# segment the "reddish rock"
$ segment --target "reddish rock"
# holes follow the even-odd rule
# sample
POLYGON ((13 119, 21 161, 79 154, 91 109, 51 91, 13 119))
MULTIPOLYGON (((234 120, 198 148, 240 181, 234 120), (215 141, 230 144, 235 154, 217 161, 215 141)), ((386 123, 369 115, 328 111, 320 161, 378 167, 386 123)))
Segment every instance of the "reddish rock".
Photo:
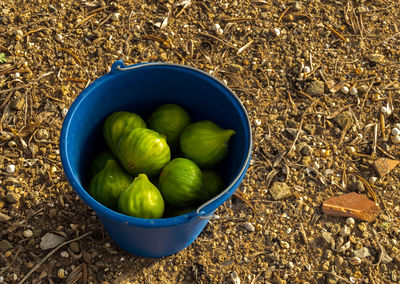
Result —
POLYGON ((387 174, 395 168, 400 162, 400 161, 396 160, 389 159, 385 158, 381 158, 375 161, 374 160, 374 165, 375 169, 380 176, 381 177, 385 176, 387 174))
POLYGON ((374 221, 380 210, 378 206, 364 195, 353 192, 328 199, 323 202, 322 208, 323 212, 327 215, 334 216, 343 216, 356 218, 360 220, 367 221, 369 222, 374 221))

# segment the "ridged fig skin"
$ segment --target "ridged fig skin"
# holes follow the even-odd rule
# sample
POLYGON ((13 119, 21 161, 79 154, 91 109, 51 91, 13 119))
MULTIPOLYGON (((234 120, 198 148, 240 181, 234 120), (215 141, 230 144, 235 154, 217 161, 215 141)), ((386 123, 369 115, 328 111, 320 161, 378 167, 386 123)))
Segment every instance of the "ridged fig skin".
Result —
POLYGON ((189 115, 186 110, 179 106, 175 104, 166 104, 157 108, 151 115, 148 120, 148 127, 153 130, 167 137, 167 142, 170 147, 175 149, 179 144, 179 138, 181 133, 186 126, 190 124, 191 120, 189 115))
POLYGON ((212 198, 220 193, 223 189, 223 181, 221 177, 216 171, 210 170, 204 170, 202 171, 203 177, 203 182, 205 191, 207 191, 210 200, 211 197, 212 198))
POLYGON ((191 160, 184 158, 175 158, 162 169, 159 178, 159 188, 166 202, 178 208, 189 206, 204 201, 208 200, 208 193, 204 190, 202 173, 199 167, 191 160))
POLYGON ((111 159, 106 162, 105 167, 94 176, 91 181, 89 187, 89 192, 93 198, 105 206, 116 211, 118 203, 118 199, 121 193, 132 183, 133 179, 121 168, 116 160, 111 159))
POLYGON ((137 114, 129 112, 123 111, 119 111, 113 113, 107 117, 103 125, 103 133, 105 140, 107 144, 110 148, 112 153, 118 158, 120 156, 119 145, 119 141, 122 136, 128 133, 132 130, 136 128, 146 128, 147 126, 145 121, 137 114))
POLYGON ((213 167, 224 159, 228 151, 228 147, 227 143, 231 137, 236 133, 234 130, 227 130, 223 129, 213 122, 212 121, 204 120, 188 125, 183 131, 180 137, 180 148, 185 157, 195 162, 199 167, 207 169, 213 167))
POLYGON ((102 170, 105 166, 107 162, 107 161, 111 159, 116 160, 116 159, 110 151, 106 151, 102 152, 96 156, 91 165, 89 170, 89 174, 91 178, 97 173, 102 170))
POLYGON ((170 149, 164 137, 158 133, 152 130, 143 128, 134 128, 131 132, 126 134, 121 137, 119 144, 120 153, 119 160, 121 164, 127 172, 135 176, 140 173, 144 173, 148 175, 157 175, 163 167, 170 161, 171 157, 170 149))
POLYGON ((158 219, 162 217, 164 212, 164 201, 162 196, 159 190, 149 180, 146 174, 139 174, 134 180, 121 194, 118 201, 118 209, 120 213, 134 217, 146 219, 158 219))

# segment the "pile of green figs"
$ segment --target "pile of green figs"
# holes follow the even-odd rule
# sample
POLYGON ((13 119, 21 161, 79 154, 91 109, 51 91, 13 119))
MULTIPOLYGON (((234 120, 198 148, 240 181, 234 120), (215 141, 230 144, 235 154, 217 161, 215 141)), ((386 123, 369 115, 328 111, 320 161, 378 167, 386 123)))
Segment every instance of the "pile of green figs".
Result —
POLYGON ((123 111, 114 112, 105 119, 103 126, 104 139, 109 149, 97 155, 90 165, 89 174, 91 179, 88 191, 97 201, 111 209, 130 216, 147 219, 154 219, 177 216, 192 211, 201 204, 219 194, 223 189, 223 180, 214 168, 226 157, 228 150, 228 142, 235 131, 222 128, 213 122, 208 120, 193 122, 186 110, 175 104, 166 104, 157 108, 145 122, 142 117, 135 113, 123 111))

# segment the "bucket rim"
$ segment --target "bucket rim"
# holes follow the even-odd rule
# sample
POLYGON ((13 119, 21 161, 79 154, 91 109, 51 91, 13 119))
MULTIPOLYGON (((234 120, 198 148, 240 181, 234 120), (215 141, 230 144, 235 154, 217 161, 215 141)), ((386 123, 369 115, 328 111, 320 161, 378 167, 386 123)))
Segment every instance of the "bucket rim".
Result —
POLYGON ((252 148, 252 130, 247 111, 238 97, 229 87, 220 80, 208 73, 204 71, 188 65, 174 63, 158 62, 139 63, 133 65, 125 66, 123 60, 118 60, 111 66, 111 71, 98 78, 84 89, 75 99, 71 105, 63 122, 60 137, 60 151, 61 161, 66 178, 74 190, 78 195, 87 205, 93 209, 100 218, 105 217, 119 222, 141 227, 167 227, 179 225, 187 222, 193 218, 198 217, 201 219, 209 219, 215 210, 233 194, 239 186, 238 182, 242 180, 247 170, 251 158, 252 148), (246 150, 246 156, 239 172, 230 184, 219 194, 201 205, 195 210, 186 214, 174 217, 157 219, 146 219, 138 218, 122 214, 103 205, 93 198, 81 185, 77 176, 72 170, 70 159, 66 153, 68 152, 68 145, 66 141, 70 131, 71 120, 79 106, 91 91, 107 80, 117 75, 122 72, 144 68, 159 67, 173 67, 187 70, 192 72, 196 76, 201 75, 205 76, 214 81, 226 90, 233 99, 244 115, 246 125, 248 129, 248 146, 246 150))

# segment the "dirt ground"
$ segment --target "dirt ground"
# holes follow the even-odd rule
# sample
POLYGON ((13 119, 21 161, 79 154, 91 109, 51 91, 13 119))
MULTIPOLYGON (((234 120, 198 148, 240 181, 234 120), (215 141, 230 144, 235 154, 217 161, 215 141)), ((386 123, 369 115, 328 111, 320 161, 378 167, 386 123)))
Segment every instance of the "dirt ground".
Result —
POLYGON ((400 159, 400 137, 391 133, 399 122, 400 94, 400 3, 395 0, 356 0, 338 1, 316 0, 283 1, 273 0, 180 0, 95 1, 0 0, 0 70, 0 254, 0 283, 308 283, 400 283, 400 171, 398 167, 381 178, 371 165, 378 158, 400 159), (234 196, 217 210, 216 214, 193 244, 175 255, 157 259, 137 257, 122 250, 110 239, 93 212, 76 195, 65 179, 60 161, 58 143, 63 119, 71 103, 86 86, 109 71, 112 62, 123 58, 127 64, 154 61, 161 61, 187 64, 209 72, 226 83, 239 97, 247 109, 253 129, 254 144, 251 165, 240 188, 254 208, 234 196), (328 198, 354 191, 375 200, 381 209, 376 220, 371 222, 328 216, 321 211, 322 202, 328 198), (47 233, 55 233, 61 246, 44 250, 40 244, 47 233), (271 189, 288 191, 291 195, 276 201, 271 194, 271 189))

